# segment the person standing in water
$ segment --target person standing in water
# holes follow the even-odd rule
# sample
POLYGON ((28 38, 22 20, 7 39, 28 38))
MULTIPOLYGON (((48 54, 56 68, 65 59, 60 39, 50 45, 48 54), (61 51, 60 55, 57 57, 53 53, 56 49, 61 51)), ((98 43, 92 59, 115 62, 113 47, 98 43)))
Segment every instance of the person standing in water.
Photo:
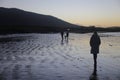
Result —
POLYGON ((94 65, 94 70, 93 75, 98 75, 96 74, 97 70, 97 55, 99 52, 99 47, 101 43, 100 37, 99 36, 95 30, 90 40, 91 52, 92 55, 93 53, 94 65))

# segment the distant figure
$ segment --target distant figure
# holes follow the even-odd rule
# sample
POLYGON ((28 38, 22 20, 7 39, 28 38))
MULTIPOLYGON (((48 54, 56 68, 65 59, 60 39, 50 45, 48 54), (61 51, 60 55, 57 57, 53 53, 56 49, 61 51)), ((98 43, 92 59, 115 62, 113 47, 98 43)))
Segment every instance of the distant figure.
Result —
POLYGON ((94 64, 94 68, 93 75, 96 75, 97 67, 97 55, 99 52, 99 47, 101 43, 100 37, 99 36, 96 31, 95 31, 92 36, 90 40, 91 52, 92 55, 93 53, 94 64))
POLYGON ((67 29, 66 33, 65 38, 67 41, 68 43, 69 34, 69 30, 71 29, 67 29))
POLYGON ((61 42, 63 43, 64 36, 64 32, 62 30, 61 34, 61 38, 62 38, 61 42))

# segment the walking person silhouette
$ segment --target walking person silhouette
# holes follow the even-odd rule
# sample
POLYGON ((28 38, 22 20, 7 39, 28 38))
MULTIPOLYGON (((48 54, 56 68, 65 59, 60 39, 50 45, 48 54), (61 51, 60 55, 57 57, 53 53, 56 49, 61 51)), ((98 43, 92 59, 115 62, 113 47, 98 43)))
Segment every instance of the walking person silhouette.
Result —
POLYGON ((97 75, 97 55, 99 52, 99 47, 101 43, 100 37, 99 36, 95 30, 90 40, 91 52, 92 55, 93 53, 94 64, 94 68, 93 75, 97 75))
POLYGON ((62 30, 61 32, 61 36, 62 40, 61 38, 61 43, 63 43, 64 36, 64 32, 62 30))

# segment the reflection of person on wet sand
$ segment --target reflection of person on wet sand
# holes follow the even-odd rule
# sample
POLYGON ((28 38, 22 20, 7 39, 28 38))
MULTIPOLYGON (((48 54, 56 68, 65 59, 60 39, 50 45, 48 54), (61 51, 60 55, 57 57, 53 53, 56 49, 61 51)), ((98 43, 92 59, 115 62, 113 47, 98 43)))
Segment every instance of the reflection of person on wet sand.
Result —
POLYGON ((67 29, 66 33, 65 38, 67 41, 68 43, 69 34, 69 30, 71 29, 67 29))
POLYGON ((98 79, 97 75, 93 75, 93 73, 89 78, 89 80, 99 80, 99 77, 98 79))
POLYGON ((101 43, 100 37, 99 36, 96 31, 95 31, 92 36, 90 40, 91 52, 92 55, 93 53, 94 64, 94 68, 93 75, 97 75, 97 72, 96 74, 97 70, 97 55, 99 52, 99 47, 101 43))

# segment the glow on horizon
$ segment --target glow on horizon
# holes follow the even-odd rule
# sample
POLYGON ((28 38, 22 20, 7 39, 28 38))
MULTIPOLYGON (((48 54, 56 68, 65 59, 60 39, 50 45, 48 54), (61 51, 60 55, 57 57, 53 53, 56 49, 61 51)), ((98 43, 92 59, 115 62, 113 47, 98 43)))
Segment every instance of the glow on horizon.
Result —
POLYGON ((101 26, 105 27, 110 26, 120 26, 120 0, 0 0, 0 7, 15 8, 23 9, 24 10, 38 13, 42 14, 51 15, 59 18, 64 20, 65 21, 70 22, 76 24, 88 26, 94 25, 97 26, 101 26))

